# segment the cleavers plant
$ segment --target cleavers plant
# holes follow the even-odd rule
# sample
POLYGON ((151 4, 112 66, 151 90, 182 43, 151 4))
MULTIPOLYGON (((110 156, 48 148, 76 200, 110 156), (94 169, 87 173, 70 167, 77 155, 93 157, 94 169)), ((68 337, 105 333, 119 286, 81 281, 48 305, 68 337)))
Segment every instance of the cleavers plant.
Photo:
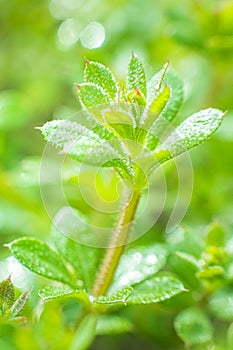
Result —
MULTIPOLYGON (((88 117, 84 120, 75 121, 67 120, 55 120, 48 122, 40 129, 46 141, 78 162, 96 167, 109 167, 114 168, 118 176, 125 182, 127 193, 116 224, 103 257, 102 249, 84 246, 62 235, 54 227, 52 234, 53 247, 35 238, 25 237, 16 240, 8 245, 13 255, 30 270, 56 282, 38 292, 44 302, 59 298, 76 298, 83 305, 82 314, 77 315, 76 333, 70 346, 71 350, 88 349, 95 335, 100 333, 101 324, 111 324, 112 310, 129 305, 159 303, 187 290, 182 283, 174 274, 159 271, 166 263, 167 250, 162 244, 153 244, 125 250, 142 192, 148 187, 153 170, 161 164, 191 149, 209 138, 220 127, 224 114, 220 110, 208 108, 194 114, 175 127, 174 120, 183 101, 183 84, 176 72, 166 63, 159 73, 155 74, 151 80, 147 81, 142 61, 137 55, 132 54, 128 67, 125 87, 119 86, 109 69, 99 63, 86 61, 83 83, 75 85, 79 100, 88 117)), ((118 319, 117 328, 126 329, 125 320, 118 319)))

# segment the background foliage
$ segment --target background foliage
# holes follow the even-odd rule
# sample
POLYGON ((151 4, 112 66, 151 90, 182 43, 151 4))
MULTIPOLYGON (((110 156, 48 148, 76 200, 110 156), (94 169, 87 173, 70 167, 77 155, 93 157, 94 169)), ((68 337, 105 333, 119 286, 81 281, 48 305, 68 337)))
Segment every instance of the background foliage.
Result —
MULTIPOLYGON (((149 76, 163 65, 167 58, 180 73, 185 83, 185 102, 179 119, 193 111, 210 106, 229 111, 222 127, 210 141, 191 152, 194 172, 194 189, 190 206, 180 229, 169 235, 164 235, 166 211, 151 231, 138 242, 164 241, 171 253, 167 263, 167 268, 182 277, 193 292, 157 306, 151 306, 133 307, 124 312, 127 335, 117 336, 97 337, 92 349, 112 348, 182 349, 184 345, 180 339, 189 344, 190 339, 185 320, 197 319, 204 324, 205 333, 201 339, 210 344, 211 349, 231 349, 233 340, 232 331, 233 312, 226 302, 233 294, 231 286, 232 276, 232 175, 233 109, 232 102, 233 80, 233 6, 231 0, 183 0, 176 2, 171 0, 157 1, 122 0, 118 1, 70 0, 31 1, 27 0, 1 0, 0 22, 1 26, 0 37, 0 155, 1 159, 0 176, 0 279, 6 279, 12 272, 12 280, 19 290, 18 295, 34 286, 29 303, 24 312, 28 317, 28 323, 22 328, 9 323, 0 323, 0 347, 7 350, 16 349, 65 349, 71 336, 75 313, 79 313, 79 304, 71 301, 47 304, 43 310, 36 292, 37 287, 46 286, 46 279, 36 277, 18 264, 3 245, 23 235, 35 236, 44 240, 50 240, 51 223, 41 200, 39 184, 39 164, 44 145, 42 138, 34 127, 42 125, 46 120, 65 118, 76 112, 81 108, 73 92, 73 83, 82 81, 82 73, 85 61, 84 57, 102 62, 111 68, 117 76, 123 79, 130 54, 134 49, 143 59, 149 76), (207 312, 200 316, 200 309, 207 312), (40 323, 35 321, 41 316, 40 323), (175 318, 175 330, 172 324, 175 318)), ((171 189, 173 188, 172 167, 167 169, 171 189)), ((202 349, 202 341, 196 341, 195 332, 192 346, 202 349)), ((73 201, 72 194, 69 185, 66 191, 73 201)), ((83 204, 83 211, 88 213, 88 209, 83 204)), ((104 189, 100 183, 100 191, 104 189)))

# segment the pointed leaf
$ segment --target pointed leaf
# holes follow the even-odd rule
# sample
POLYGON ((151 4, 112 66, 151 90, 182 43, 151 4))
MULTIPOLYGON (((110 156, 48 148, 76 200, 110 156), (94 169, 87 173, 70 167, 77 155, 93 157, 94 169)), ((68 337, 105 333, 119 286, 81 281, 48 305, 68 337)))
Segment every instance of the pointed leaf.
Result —
POLYGON ((171 69, 167 72, 165 77, 165 81, 169 88, 170 88, 171 92, 170 98, 163 111, 162 112, 162 117, 163 117, 170 122, 174 119, 178 112, 183 102, 184 96, 183 86, 183 82, 182 80, 176 72, 176 71, 171 69))
POLYGON ((18 316, 25 306, 28 300, 30 293, 30 291, 26 291, 15 301, 11 308, 11 310, 9 318, 14 318, 18 316))
POLYGON ((171 135, 167 138, 162 146, 164 146, 171 154, 171 158, 178 155, 193 148, 207 139, 218 129, 222 122, 224 114, 219 110, 210 108, 205 110, 200 111, 189 117, 174 130, 171 135))
POLYGON ((159 93, 150 106, 148 110, 147 109, 144 116, 144 120, 142 122, 142 126, 145 130, 149 130, 158 117, 161 112, 162 112, 168 101, 170 96, 170 90, 168 86, 166 84, 161 92, 162 93, 159 93))
POLYGON ((84 73, 84 79, 86 83, 92 83, 100 87, 107 92, 112 99, 114 99, 116 95, 118 90, 116 81, 113 75, 109 69, 103 65, 97 62, 91 62, 87 61, 84 73))
POLYGON ((149 81, 147 85, 147 105, 150 106, 156 98, 159 93, 161 90, 169 65, 169 64, 167 61, 160 71, 153 76, 149 81))
POLYGON ((83 162, 87 164, 95 166, 116 167, 120 167, 127 173, 130 178, 131 175, 131 170, 127 164, 127 159, 123 155, 121 146, 113 140, 113 144, 110 144, 108 141, 100 139, 100 137, 85 127, 75 122, 64 120, 55 120, 46 123, 41 129, 43 135, 46 141, 47 141, 53 146, 57 148, 79 162, 83 162))
POLYGON ((102 88, 97 85, 90 83, 85 83, 77 85, 77 91, 80 102, 84 108, 89 109, 96 106, 101 105, 107 105, 111 102, 109 95, 102 88))
POLYGON ((55 248, 63 258, 72 265, 77 274, 77 279, 83 280, 84 287, 89 291, 91 291, 96 276, 96 272, 100 263, 103 252, 103 250, 96 248, 83 245, 77 243, 70 239, 66 237, 57 229, 53 226, 51 234, 52 234, 52 241, 55 248))
POLYGON ((120 316, 112 315, 103 315, 98 319, 96 331, 96 335, 104 335, 119 334, 123 333, 130 332, 133 330, 133 324, 127 319, 120 316))
POLYGON ((130 295, 133 291, 133 288, 131 287, 127 287, 129 288, 125 288, 118 291, 113 294, 112 294, 105 296, 100 296, 95 298, 94 301, 95 303, 100 304, 117 304, 119 303, 126 304, 126 301, 130 295))
POLYGON ((176 318, 174 322, 174 326, 176 331, 178 335, 186 344, 190 346, 194 345, 198 345, 210 342, 212 338, 213 331, 212 326, 208 318, 205 313, 198 309, 194 308, 190 308, 181 312, 176 318))
POLYGON ((166 261, 166 257, 167 253, 165 249, 161 244, 155 244, 150 246, 140 246, 130 250, 124 254, 122 256, 115 274, 114 280, 110 289, 110 291, 114 291, 140 282, 153 275, 162 268, 166 261))
POLYGON ((174 296, 186 290, 185 289, 182 282, 175 277, 168 275, 162 275, 150 278, 134 286, 134 289, 132 293, 129 297, 126 302, 127 305, 136 304, 146 304, 157 303, 169 299, 174 296))
POLYGON ((3 280, 0 284, 0 306, 4 307, 3 308, 3 309, 11 307, 14 302, 15 298, 14 286, 13 285, 10 277, 5 280, 3 280))
POLYGON ((129 63, 128 68, 126 84, 128 92, 134 91, 135 87, 146 97, 146 78, 144 69, 142 61, 137 55, 133 54, 129 63))
POLYGON ((53 280, 59 281, 69 285, 73 285, 74 283, 73 279, 68 270, 64 264, 60 256, 45 243, 35 238, 29 237, 23 237, 7 245, 15 258, 26 267, 33 272, 53 280))
POLYGON ((87 293, 82 289, 72 289, 67 286, 48 286, 43 289, 39 290, 39 292, 38 293, 44 303, 45 302, 50 301, 54 299, 74 298, 78 299, 81 303, 88 305, 90 304, 90 302, 87 293))

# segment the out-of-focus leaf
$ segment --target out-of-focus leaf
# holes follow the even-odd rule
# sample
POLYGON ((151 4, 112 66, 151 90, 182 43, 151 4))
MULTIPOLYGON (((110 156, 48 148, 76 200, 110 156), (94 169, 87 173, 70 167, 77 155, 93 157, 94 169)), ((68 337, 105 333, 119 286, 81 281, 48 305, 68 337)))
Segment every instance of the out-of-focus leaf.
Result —
POLYGON ((180 251, 176 252, 176 254, 179 258, 183 260, 189 264, 196 270, 201 270, 201 265, 198 259, 197 259, 192 255, 185 252, 181 252, 180 251))
POLYGON ((209 302, 209 306, 210 310, 214 316, 215 316, 219 319, 226 321, 233 321, 233 289, 229 287, 218 290, 211 295, 209 302))
POLYGON ((224 230, 222 226, 217 222, 213 222, 210 227, 206 238, 206 242, 208 246, 213 246, 224 247, 226 238, 226 235, 224 230))
POLYGON ((185 291, 185 289, 181 281, 175 277, 171 275, 162 275, 149 278, 139 284, 134 286, 134 289, 132 293, 129 297, 126 302, 127 305, 136 304, 148 304, 157 303, 169 299, 178 294, 185 291))
POLYGON ((106 91, 113 100, 118 90, 116 81, 113 75, 109 69, 103 65, 97 62, 87 61, 84 73, 84 79, 86 83, 92 83, 100 87, 106 91))
POLYGON ((45 243, 35 238, 29 237, 23 237, 14 241, 7 245, 15 258, 26 267, 33 272, 53 280, 59 281, 69 285, 74 285, 75 283, 70 273, 64 264, 60 256, 45 243))
POLYGON ((127 76, 126 80, 126 84, 128 92, 129 92, 133 91, 136 87, 141 93, 146 97, 146 77, 142 61, 141 60, 136 54, 132 54, 130 62, 129 61, 127 76))
POLYGON ((150 246, 139 246, 135 248, 128 250, 121 258, 117 269, 115 273, 114 280, 110 289, 110 291, 118 290, 140 282, 153 275, 162 268, 166 261, 167 254, 166 250, 162 245, 158 244, 154 244, 150 246))
POLYGON ((75 335, 69 350, 87 350, 91 344, 95 336, 95 333, 97 321, 97 315, 93 314, 89 314, 91 315, 88 315, 84 318, 79 326, 77 331, 75 335))
POLYGON ((186 344, 190 346, 195 345, 199 345, 207 343, 211 341, 213 332, 212 326, 208 318, 205 313, 198 309, 194 308, 189 308, 179 313, 175 319, 174 324, 175 329, 178 335, 186 344))
POLYGON ((11 312, 10 313, 9 318, 14 318, 18 316, 25 306, 28 300, 30 293, 30 291, 27 291, 20 295, 20 296, 14 303, 11 308, 11 312))
POLYGON ((104 315, 99 317, 97 324, 96 331, 96 335, 107 335, 124 333, 131 332, 133 329, 133 325, 130 321, 125 318, 119 316, 113 315, 104 315))
POLYGON ((90 83, 85 83, 77 85, 77 91, 79 99, 84 108, 89 109, 96 106, 101 105, 107 105, 111 102, 109 95, 102 88, 97 85, 90 83))
POLYGON ((118 303, 122 304, 126 304, 126 301, 133 291, 133 288, 131 287, 127 287, 129 288, 124 288, 112 294, 105 296, 100 296, 95 298, 94 301, 95 303, 100 304, 118 304, 118 303))

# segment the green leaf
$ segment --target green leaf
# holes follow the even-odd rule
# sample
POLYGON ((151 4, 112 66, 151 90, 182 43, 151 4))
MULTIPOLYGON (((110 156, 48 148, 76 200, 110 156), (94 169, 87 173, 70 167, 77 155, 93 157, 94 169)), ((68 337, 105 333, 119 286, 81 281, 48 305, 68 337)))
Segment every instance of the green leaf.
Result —
POLYGON ((96 330, 96 335, 105 335, 118 334, 131 332, 133 329, 133 324, 128 320, 127 319, 120 316, 112 315, 102 315, 98 320, 96 330))
POLYGON ((135 89, 135 88, 146 97, 146 77, 142 61, 136 54, 132 54, 131 59, 128 66, 128 70, 127 74, 126 83, 128 93, 129 93, 135 89))
POLYGON ((147 105, 150 106, 156 98, 159 93, 161 90, 168 68, 169 64, 167 61, 166 63, 159 72, 154 75, 149 81, 147 85, 147 105))
POLYGON ((160 276, 153 277, 142 282, 137 285, 135 285, 132 293, 129 297, 126 302, 127 305, 136 304, 148 304, 157 303, 169 299, 174 296, 186 290, 185 289, 181 281, 175 277, 168 275, 158 275, 160 276))
POLYGON ((104 253, 102 249, 87 246, 79 244, 70 239, 66 237, 53 225, 51 233, 52 237, 52 242, 55 248, 62 257, 66 261, 72 266, 77 274, 77 280, 83 281, 83 286, 90 292, 93 286, 94 281, 96 277, 96 272, 100 263, 102 255, 104 253))
POLYGON ((17 317, 24 308, 28 300, 30 293, 30 291, 26 291, 15 301, 11 308, 11 311, 9 317, 10 319, 13 318, 17 317))
POLYGON ((223 228, 219 222, 215 221, 214 221, 209 228, 208 233, 206 238, 206 242, 207 246, 211 246, 224 247, 225 245, 226 238, 226 234, 223 228))
POLYGON ((14 302, 15 298, 14 286, 13 285, 10 277, 5 280, 1 281, 0 286, 0 305, 3 309, 11 307, 14 302))
POLYGON ((212 326, 208 318, 205 313, 198 309, 194 308, 190 308, 183 311, 175 318, 174 325, 176 331, 178 335, 186 344, 190 346, 195 345, 199 345, 210 342, 212 338, 213 331, 212 326))
POLYGON ((176 253, 177 257, 178 257, 182 260, 189 264, 189 265, 193 267, 194 270, 196 270, 200 271, 202 267, 202 266, 198 259, 197 259, 192 255, 185 252, 177 251, 176 253))
POLYGON ((213 315, 217 317, 218 319, 226 321, 233 321, 233 289, 229 287, 225 287, 213 293, 209 300, 209 308, 213 315))
POLYGON ((166 73, 165 80, 166 83, 170 89, 171 93, 169 100, 161 114, 162 118, 163 117, 170 122, 175 118, 183 102, 184 96, 183 86, 183 82, 182 80, 176 72, 176 71, 171 69, 166 73))
POLYGON ((85 127, 75 122, 64 120, 55 120, 46 123, 42 128, 40 128, 45 139, 48 142, 53 146, 57 148, 63 153, 67 154, 71 157, 79 162, 83 162, 87 164, 95 166, 116 167, 120 167, 127 173, 130 178, 131 174, 131 170, 127 164, 128 160, 124 158, 120 144, 113 141, 113 145, 106 141, 101 139, 98 135, 85 127))
POLYGON ((133 288, 131 287, 127 287, 129 288, 124 288, 112 294, 106 296, 102 296, 102 295, 95 298, 93 301, 98 304, 119 304, 126 304, 126 301, 133 291, 133 288))
POLYGON ((114 99, 116 95, 118 90, 116 81, 113 75, 109 69, 103 65, 97 62, 92 62, 86 61, 86 65, 84 73, 84 79, 86 83, 92 83, 100 87, 107 92, 112 99, 114 99))
POLYGON ((121 256, 119 264, 115 273, 114 280, 110 288, 110 292, 124 288, 135 284, 140 282, 153 275, 163 267, 166 261, 166 257, 167 253, 165 249, 161 244, 155 244, 150 246, 139 246, 130 250, 121 256))
POLYGON ((177 127, 165 141, 159 149, 165 149, 169 151, 171 155, 170 158, 177 156, 195 147, 210 137, 219 127, 221 125, 224 114, 222 111, 215 109, 210 108, 205 110, 200 111, 189 117, 177 127))
POLYGON ((144 130, 149 130, 164 108, 169 99, 170 95, 170 90, 168 86, 166 85, 165 85, 162 91, 157 96, 152 103, 149 108, 144 115, 144 119, 142 122, 142 128, 146 129, 144 130))
POLYGON ((76 85, 77 89, 77 91, 80 102, 84 108, 89 109, 93 107, 95 107, 99 105, 109 105, 111 100, 110 99, 109 95, 103 89, 97 85, 90 83, 84 83, 82 84, 76 85))
POLYGON ((107 123, 113 130, 114 133, 119 137, 125 139, 134 139, 134 129, 136 126, 135 120, 131 114, 121 110, 109 109, 103 111, 103 117, 107 123))
POLYGON ((78 299, 81 303, 88 305, 90 304, 90 302, 87 294, 85 290, 81 289, 72 289, 67 286, 49 286, 42 289, 40 289, 38 293, 44 303, 45 302, 50 301, 55 299, 74 298, 78 299))
POLYGON ((64 264, 60 256, 45 243, 35 238, 29 237, 23 237, 14 241, 7 245, 15 258, 26 267, 33 272, 53 280, 59 281, 69 285, 74 285, 73 277, 70 274, 70 273, 64 264))
POLYGON ((69 350, 88 350, 95 336, 95 332, 97 321, 97 315, 91 314, 85 317, 80 324, 77 331, 76 332, 69 350))

